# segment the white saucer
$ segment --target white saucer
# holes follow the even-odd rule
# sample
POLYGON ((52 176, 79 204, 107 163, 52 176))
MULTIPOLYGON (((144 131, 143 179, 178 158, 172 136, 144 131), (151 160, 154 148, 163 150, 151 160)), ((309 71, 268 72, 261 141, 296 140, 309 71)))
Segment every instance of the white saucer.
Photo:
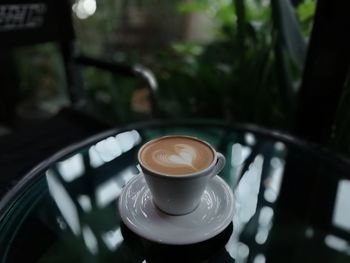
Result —
POLYGON ((146 239, 159 243, 177 245, 183 245, 196 243, 207 240, 215 236, 221 232, 232 222, 234 209, 234 200, 232 192, 229 186, 219 176, 215 176, 209 183, 201 199, 201 203, 197 209, 189 214, 178 216, 173 216, 162 212, 154 206, 150 191, 147 186, 142 173, 130 180, 123 190, 119 199, 119 210, 122 220, 133 232, 146 239))

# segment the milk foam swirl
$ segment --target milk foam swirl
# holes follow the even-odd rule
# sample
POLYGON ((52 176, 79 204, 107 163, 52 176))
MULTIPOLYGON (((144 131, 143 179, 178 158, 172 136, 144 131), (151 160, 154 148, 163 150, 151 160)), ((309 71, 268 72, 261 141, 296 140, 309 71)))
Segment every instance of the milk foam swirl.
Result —
POLYGON ((180 167, 191 167, 195 171, 199 170, 193 164, 196 159, 198 155, 196 149, 186 144, 175 144, 172 151, 163 149, 156 150, 153 154, 152 157, 154 162, 158 163, 160 165, 173 168, 180 167))

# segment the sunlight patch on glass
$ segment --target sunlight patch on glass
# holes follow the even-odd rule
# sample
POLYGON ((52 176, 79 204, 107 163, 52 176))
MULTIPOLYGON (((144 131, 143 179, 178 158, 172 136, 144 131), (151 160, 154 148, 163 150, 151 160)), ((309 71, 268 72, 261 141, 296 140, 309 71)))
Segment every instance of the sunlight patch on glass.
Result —
POLYGON ((255 239, 256 243, 260 244, 261 245, 265 243, 268 237, 269 231, 269 229, 263 228, 259 228, 256 234, 255 239))
POLYGON ((284 171, 285 163, 282 159, 277 157, 273 157, 270 162, 270 167, 271 171, 269 176, 265 179, 264 184, 265 188, 264 195, 265 200, 271 203, 274 203, 277 199, 280 191, 282 179, 284 171))
POLYGON ((89 154, 90 163, 91 167, 96 168, 104 164, 105 162, 100 156, 96 149, 96 148, 95 144, 94 146, 90 147, 88 152, 89 154))
POLYGON ((242 258, 247 258, 249 255, 249 247, 243 243, 240 243, 238 246, 237 257, 242 258))
POLYGON ((126 152, 133 148, 136 145, 140 143, 141 139, 140 135, 139 134, 136 130, 132 130, 132 131, 121 133, 115 136, 115 137, 117 141, 121 147, 122 152, 126 152))
POLYGON ((102 239, 110 251, 114 251, 123 240, 123 238, 120 227, 109 231, 103 234, 102 235, 102 239))
POLYGON ((105 163, 109 162, 113 160, 121 155, 125 152, 129 151, 141 142, 141 137, 139 133, 135 130, 125 132, 121 133, 115 136, 108 137, 107 139, 102 140, 94 145, 90 147, 89 152, 90 163, 91 167, 95 168, 99 167, 105 163))
POLYGON ((245 133, 245 141, 248 145, 252 145, 251 146, 256 144, 256 139, 254 135, 255 134, 249 133, 245 133))
POLYGON ((236 143, 232 145, 231 154, 231 165, 234 167, 238 166, 243 164, 243 163, 249 156, 251 152, 251 148, 250 147, 244 146, 238 143, 236 143))
POLYGON ((333 249, 338 251, 343 252, 347 251, 349 244, 347 241, 339 237, 332 235, 327 235, 324 241, 327 246, 333 249))
POLYGON ((110 137, 97 143, 95 148, 99 155, 101 159, 105 162, 109 162, 122 154, 122 152, 121 148, 119 144, 114 137, 110 137))
POLYGON ((338 184, 338 188, 335 203, 335 207, 333 212, 333 216, 332 220, 334 225, 343 229, 350 232, 350 180, 340 180, 338 184))
POLYGON ((70 182, 78 178, 83 175, 85 171, 85 167, 83 162, 83 158, 81 154, 77 154, 63 161, 59 162, 58 161, 57 168, 58 170, 63 179, 67 182, 70 182))
POLYGON ((77 197, 77 200, 80 205, 85 212, 90 212, 92 210, 92 206, 90 197, 86 195, 81 195, 77 197))
POLYGON ((49 191, 63 217, 73 233, 76 235, 79 235, 81 230, 80 228, 79 217, 77 209, 74 203, 66 190, 63 186, 55 176, 49 169, 46 173, 46 178, 48 186, 49 191))
POLYGON ((257 231, 255 238, 255 241, 259 244, 261 245, 265 243, 267 240, 269 233, 270 230, 272 226, 272 223, 274 212, 272 208, 267 206, 265 206, 261 208, 258 220, 259 225, 257 231))
POLYGON ((253 263, 265 263, 266 261, 266 257, 262 254, 258 254, 254 259, 253 263))
POLYGON ((109 180, 101 185, 96 189, 96 196, 97 206, 101 208, 105 207, 106 206, 118 197, 121 192, 122 188, 122 186, 118 184, 115 180, 111 179, 113 180, 109 180))
POLYGON ((270 225, 272 222, 273 217, 274 213, 273 209, 271 207, 265 206, 261 208, 258 221, 260 226, 266 227, 270 225))
POLYGON ((280 142, 276 142, 274 146, 277 151, 282 151, 280 152, 285 151, 286 147, 286 145, 284 143, 280 142))
POLYGON ((117 199, 117 198, 120 194, 124 185, 132 178, 136 175, 135 170, 131 168, 133 167, 128 167, 122 171, 116 176, 112 178, 100 185, 96 188, 96 198, 97 206, 101 208, 105 207, 113 201, 117 199))
POLYGON ((262 155, 258 155, 255 159, 253 163, 249 165, 248 171, 243 175, 241 180, 235 191, 236 203, 236 214, 238 214, 240 218, 239 219, 243 222, 248 222, 253 215, 254 215, 256 211, 258 195, 260 188, 261 175, 262 171, 263 161, 264 160, 262 155))
POLYGON ((84 242, 88 250, 94 255, 96 255, 98 252, 98 243, 96 237, 92 231, 90 227, 86 226, 84 226, 82 230, 82 234, 84 242))

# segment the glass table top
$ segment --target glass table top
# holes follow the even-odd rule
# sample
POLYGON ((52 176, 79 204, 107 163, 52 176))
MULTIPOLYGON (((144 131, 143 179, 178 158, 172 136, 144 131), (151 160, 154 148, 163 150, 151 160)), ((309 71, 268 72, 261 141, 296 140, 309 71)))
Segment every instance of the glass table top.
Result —
POLYGON ((319 148, 287 136, 250 126, 239 126, 205 122, 178 123, 174 122, 156 123, 139 124, 121 129, 111 130, 61 151, 36 168, 2 199, 0 206, 0 262, 52 262, 255 262, 350 262, 350 163, 319 148), (232 189, 235 203, 232 223, 222 232, 213 238, 196 244, 179 246, 159 244, 140 237, 127 228, 121 221, 117 206, 118 198, 127 182, 135 176, 142 176, 137 162, 137 151, 143 143, 157 137, 172 134, 182 134, 196 136, 208 142, 226 157, 226 165, 220 175, 232 189))

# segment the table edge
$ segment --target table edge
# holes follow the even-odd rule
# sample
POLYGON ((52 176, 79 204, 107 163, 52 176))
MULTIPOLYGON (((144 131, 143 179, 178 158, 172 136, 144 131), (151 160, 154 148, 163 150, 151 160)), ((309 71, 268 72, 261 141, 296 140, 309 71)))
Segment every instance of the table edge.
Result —
POLYGON ((334 152, 327 148, 299 138, 286 132, 272 129, 268 129, 254 124, 246 123, 229 122, 220 120, 204 119, 188 120, 157 120, 136 122, 109 129, 91 136, 79 142, 70 145, 60 150, 37 165, 23 176, 3 197, 0 201, 0 223, 5 216, 4 211, 9 202, 16 196, 18 191, 25 185, 31 181, 36 179, 36 175, 48 168, 51 164, 79 149, 102 139, 127 130, 133 129, 158 127, 170 125, 185 125, 197 127, 201 125, 206 126, 214 126, 232 128, 241 131, 251 132, 274 139, 276 139, 288 144, 292 144, 325 158, 332 162, 336 162, 340 166, 350 166, 350 160, 346 158, 346 157, 334 152))

